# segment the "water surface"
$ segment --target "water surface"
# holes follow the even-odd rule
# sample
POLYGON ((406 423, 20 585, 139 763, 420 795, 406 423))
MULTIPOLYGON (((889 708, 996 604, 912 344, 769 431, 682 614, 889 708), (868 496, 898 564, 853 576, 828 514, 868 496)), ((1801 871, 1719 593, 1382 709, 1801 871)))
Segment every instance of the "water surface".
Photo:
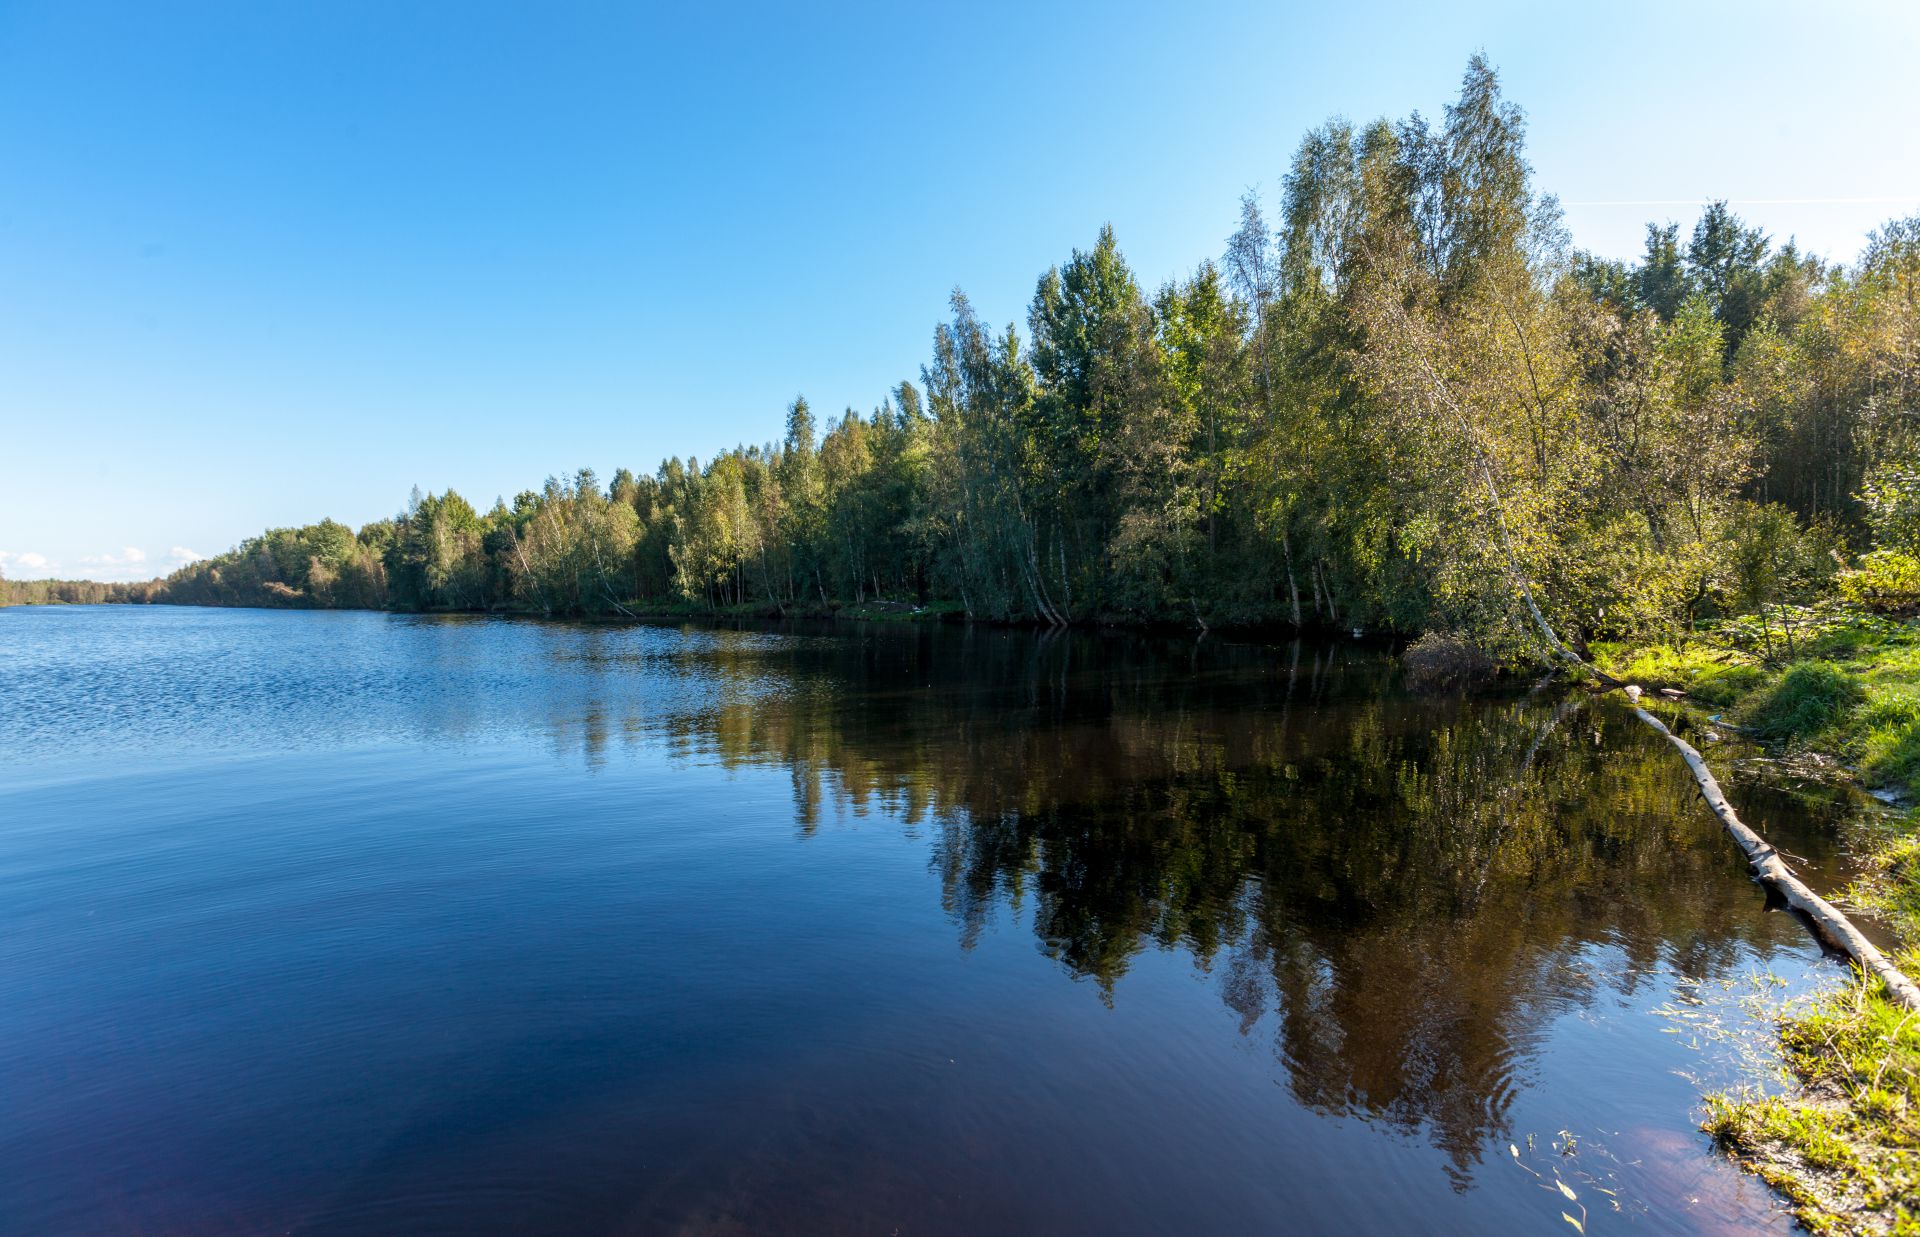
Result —
MULTIPOLYGON (((1588 1232, 1735 1232, 1788 1227, 1761 1187, 1716 1159, 1695 1127, 1700 1089, 1747 1078, 1744 997, 1832 981, 1835 966, 1761 896, 1668 748, 1613 707, 1547 692, 1440 701, 1407 696, 1388 661, 1359 647, 893 627, 740 631, 354 614, 83 607, 0 610, 0 1231, 11 1233, 931 1233, 1560 1232, 1585 1209, 1588 1232)), ((1827 881, 1840 877, 1830 832, 1789 799, 1735 786, 1750 819, 1827 881)))

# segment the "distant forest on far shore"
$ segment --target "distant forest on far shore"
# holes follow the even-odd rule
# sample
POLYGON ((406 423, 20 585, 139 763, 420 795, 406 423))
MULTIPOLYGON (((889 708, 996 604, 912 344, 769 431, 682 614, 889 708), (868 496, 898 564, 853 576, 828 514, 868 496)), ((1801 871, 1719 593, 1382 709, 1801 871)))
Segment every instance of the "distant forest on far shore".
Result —
POLYGON ((1764 235, 1715 202, 1691 230, 1651 223, 1637 263, 1606 261, 1576 248, 1526 160, 1524 117, 1477 56, 1438 120, 1329 121, 1303 139, 1274 204, 1247 197, 1223 255, 1157 290, 1140 286, 1110 228, 1039 279, 1023 329, 984 323, 958 291, 917 381, 902 381, 873 409, 819 420, 804 398, 792 402, 779 440, 602 479, 586 469, 480 510, 458 493, 414 494, 399 514, 355 529, 333 521, 270 531, 155 582, 8 582, 6 600, 614 614, 666 608, 784 614, 867 607, 937 608, 997 622, 1329 626, 1459 633, 1504 656, 1526 656, 1536 639, 1524 608, 1536 603, 1569 639, 1642 638, 1820 590, 1862 556, 1920 552, 1920 217, 1887 223, 1851 265, 1835 266, 1764 235))

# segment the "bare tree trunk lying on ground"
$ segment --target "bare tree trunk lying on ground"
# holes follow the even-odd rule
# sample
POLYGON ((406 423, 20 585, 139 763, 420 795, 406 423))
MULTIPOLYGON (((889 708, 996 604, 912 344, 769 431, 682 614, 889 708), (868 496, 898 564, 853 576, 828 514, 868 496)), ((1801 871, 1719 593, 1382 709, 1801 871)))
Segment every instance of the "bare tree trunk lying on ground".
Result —
MULTIPOLYGON (((1895 1004, 1920 1013, 1920 989, 1841 912, 1802 883, 1771 845, 1741 820, 1697 749, 1677 736, 1639 704, 1642 689, 1622 683, 1591 666, 1552 636, 1552 642, 1567 660, 1589 671, 1611 687, 1623 687, 1635 715, 1674 745, 1688 765, 1707 804, 1745 854, 1756 879, 1781 895, 1790 906, 1804 914, 1824 940, 1848 954, 1867 974, 1882 981, 1895 1004)), ((1535 608, 1534 616, 1550 634, 1544 618, 1535 608)))
MULTIPOLYGON (((1435 404, 1454 418, 1459 432, 1470 449, 1491 505, 1498 547, 1508 573, 1545 645, 1561 660, 1595 678, 1607 688, 1624 688, 1636 715, 1670 741, 1687 762, 1708 805, 1743 850, 1756 877, 1804 914, 1824 938, 1850 955, 1866 973, 1882 981, 1895 1003, 1920 1013, 1920 989, 1873 944, 1845 915, 1814 893, 1789 868, 1774 849, 1741 821, 1697 750, 1673 734, 1662 722, 1638 705, 1641 691, 1595 668, 1561 640, 1536 599, 1533 586, 1513 546, 1506 519, 1505 502, 1489 451, 1476 432, 1472 420, 1424 352, 1418 356, 1421 373, 1435 404)), ((1403 307, 1389 301, 1397 321, 1411 323, 1403 307)))
POLYGON ((1781 894, 1789 904, 1808 917, 1822 936, 1847 953, 1870 975, 1882 982, 1893 1000, 1907 1010, 1920 1011, 1920 990, 1841 912, 1816 894, 1793 873, 1772 846, 1741 821, 1698 751, 1638 704, 1639 689, 1627 688, 1635 714, 1677 747, 1693 774, 1708 805, 1745 853, 1757 879, 1781 894))
POLYGON ((1883 982, 1892 1000, 1907 1010, 1920 1012, 1920 989, 1841 912, 1816 894, 1792 872, 1773 847, 1741 821, 1697 749, 1672 733, 1658 718, 1639 706, 1641 688, 1627 685, 1590 665, 1561 641, 1536 604, 1522 576, 1523 592, 1530 612, 1550 646, 1567 662, 1588 672, 1608 686, 1623 688, 1636 715, 1675 746, 1689 767, 1706 802, 1745 854, 1756 879, 1780 894, 1790 906, 1804 914, 1823 938, 1849 955, 1866 973, 1883 982))

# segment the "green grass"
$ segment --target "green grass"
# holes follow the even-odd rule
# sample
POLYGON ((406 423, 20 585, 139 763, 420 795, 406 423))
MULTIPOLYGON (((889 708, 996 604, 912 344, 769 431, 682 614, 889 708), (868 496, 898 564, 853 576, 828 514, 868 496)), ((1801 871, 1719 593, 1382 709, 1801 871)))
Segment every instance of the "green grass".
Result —
MULTIPOLYGON (((1830 607, 1796 614, 1795 658, 1768 662, 1756 643, 1757 619, 1734 619, 1684 645, 1656 644, 1635 648, 1601 645, 1593 650, 1599 665, 1616 677, 1649 688, 1680 688, 1696 704, 1719 713, 1778 748, 1823 751, 1852 766, 1865 784, 1920 800, 1920 622, 1899 623, 1860 612, 1830 607)), ((1771 642, 1776 654, 1785 650, 1776 627, 1771 642)))
POLYGON ((1729 706, 1766 679, 1766 672, 1741 651, 1701 643, 1677 648, 1665 643, 1632 650, 1622 650, 1615 646, 1598 646, 1593 650, 1604 668, 1616 677, 1650 688, 1670 687, 1680 689, 1704 704, 1729 706))
POLYGON ((1777 680, 1742 703, 1739 713, 1744 724, 1760 736, 1777 743, 1805 740, 1824 734, 1865 701, 1867 693, 1858 676, 1830 662, 1810 661, 1794 664, 1777 680))
POLYGON ((1709 1097, 1704 1128, 1723 1147, 1791 1199, 1801 1223, 1817 1235, 1867 1232, 1920 1233, 1920 1020, 1888 1002, 1879 986, 1857 983, 1781 1021, 1784 1066, 1800 1087, 1793 1096, 1717 1095, 1709 1097))
POLYGON ((1873 784, 1904 788, 1910 793, 1920 792, 1920 684, 1894 682, 1877 684, 1868 689, 1864 708, 1860 710, 1858 747, 1862 770, 1873 784))
MULTIPOLYGON (((1705 1128, 1734 1156, 1790 1199, 1802 1224, 1816 1234, 1891 1233, 1920 1235, 1920 1018, 1892 1005, 1877 984, 1857 981, 1811 1008, 1781 1020, 1783 1059, 1795 1091, 1783 1097, 1746 1093, 1709 1097, 1705 1128)), ((1733 721, 1777 750, 1821 752, 1841 760, 1866 785, 1920 800, 1920 622, 1902 622, 1830 605, 1794 613, 1793 658, 1786 658, 1779 614, 1765 633, 1757 618, 1735 619, 1687 644, 1594 650, 1604 669, 1647 688, 1678 687, 1697 705, 1733 721)), ((1856 849, 1867 874, 1844 896, 1846 903, 1872 910, 1909 946, 1920 946, 1920 807, 1864 827, 1856 849)), ((1920 951, 1910 950, 1897 959, 1910 975, 1920 971, 1920 951)))

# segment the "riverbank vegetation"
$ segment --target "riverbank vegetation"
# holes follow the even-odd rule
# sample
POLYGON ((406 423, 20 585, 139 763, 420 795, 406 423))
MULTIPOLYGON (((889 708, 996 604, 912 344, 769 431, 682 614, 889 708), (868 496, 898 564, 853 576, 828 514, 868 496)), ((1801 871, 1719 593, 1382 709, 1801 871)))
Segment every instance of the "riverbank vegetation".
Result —
MULTIPOLYGON (((1425 638, 1426 662, 1445 683, 1544 656, 1548 629, 1625 680, 1681 689, 1725 724, 1792 752, 1831 755, 1891 794, 1920 793, 1920 216, 1886 223, 1845 266, 1773 240, 1714 202, 1690 229, 1650 223, 1640 260, 1618 263, 1579 250, 1526 163, 1524 117, 1478 57, 1439 118, 1327 122, 1302 139, 1276 202, 1245 198, 1221 258, 1155 290, 1139 283, 1110 227, 1039 278, 1022 327, 987 323, 957 291, 917 381, 900 381, 872 410, 822 418, 796 397, 778 439, 601 478, 586 469, 481 509, 456 492, 414 494, 392 519, 271 530, 159 581, 113 586, 42 581, 6 586, 7 599, 594 614, 838 612, 896 618, 951 614, 992 621, 1362 628, 1425 638)), ((1810 1171, 1851 1165, 1877 1216, 1912 1201, 1920 1032, 1864 989, 1787 1025, 1790 1059, 1808 1097, 1719 1103, 1713 1128, 1750 1159, 1769 1146, 1810 1171)), ((1920 845, 1892 834, 1860 899, 1920 928, 1920 845)), ((1852 1223, 1803 1189, 1810 1226, 1852 1223)))
POLYGON ((1920 369, 1920 218, 1886 224, 1847 267, 1772 241, 1717 202, 1691 228, 1651 224, 1641 261, 1619 264, 1579 251, 1525 161, 1523 116, 1477 57, 1439 118, 1325 123, 1302 140, 1276 202, 1246 198, 1222 258, 1156 290, 1140 285, 1110 228, 1039 279, 1023 327, 985 323, 958 292, 917 382, 900 382, 873 411, 822 418, 796 398, 778 440, 601 479, 587 470, 480 509, 457 493, 415 494, 398 515, 354 529, 334 521, 268 532, 124 597, 192 604, 531 610, 545 614, 743 608, 779 613, 861 607, 949 607, 976 619, 1055 624, 1097 622, 1320 626, 1456 636, 1505 661, 1537 655, 1536 604, 1568 642, 1674 640, 1715 616, 1795 604, 1848 566, 1864 599, 1915 597, 1911 561, 1856 557, 1874 547, 1865 517, 1874 495, 1910 490, 1920 369))
POLYGON ((1913 1233, 1920 1219, 1920 1108, 1915 1107, 1916 1079, 1920 1077, 1920 1035, 1912 1030, 1912 1015, 1891 1005, 1875 989, 1853 984, 1782 1021, 1783 1062, 1797 1089, 1789 1095, 1722 1094, 1709 1097, 1706 1131, 1793 1202, 1796 1217, 1815 1234, 1913 1233))
MULTIPOLYGON (((1920 810, 1912 806, 1920 797, 1920 624, 1911 619, 1912 596, 1877 585, 1886 564, 1913 563, 1912 507, 1869 496, 1869 522, 1879 546, 1858 569, 1838 575, 1836 596, 1710 625, 1687 640, 1635 649, 1598 648, 1603 666, 1624 679, 1686 691, 1707 713, 1703 724, 1741 729, 1798 770, 1825 780, 1858 780, 1889 805, 1881 818, 1862 825, 1854 858, 1866 872, 1843 899, 1875 916, 1906 947, 1893 950, 1895 962, 1911 975, 1920 963, 1920 810)), ((1791 1088, 1786 1094, 1735 1093, 1710 1097, 1706 1127, 1722 1144, 1791 1199, 1801 1220, 1815 1233, 1920 1232, 1920 1023, 1872 980, 1858 979, 1807 1008, 1788 1011, 1781 1019, 1782 1059, 1791 1088)))

